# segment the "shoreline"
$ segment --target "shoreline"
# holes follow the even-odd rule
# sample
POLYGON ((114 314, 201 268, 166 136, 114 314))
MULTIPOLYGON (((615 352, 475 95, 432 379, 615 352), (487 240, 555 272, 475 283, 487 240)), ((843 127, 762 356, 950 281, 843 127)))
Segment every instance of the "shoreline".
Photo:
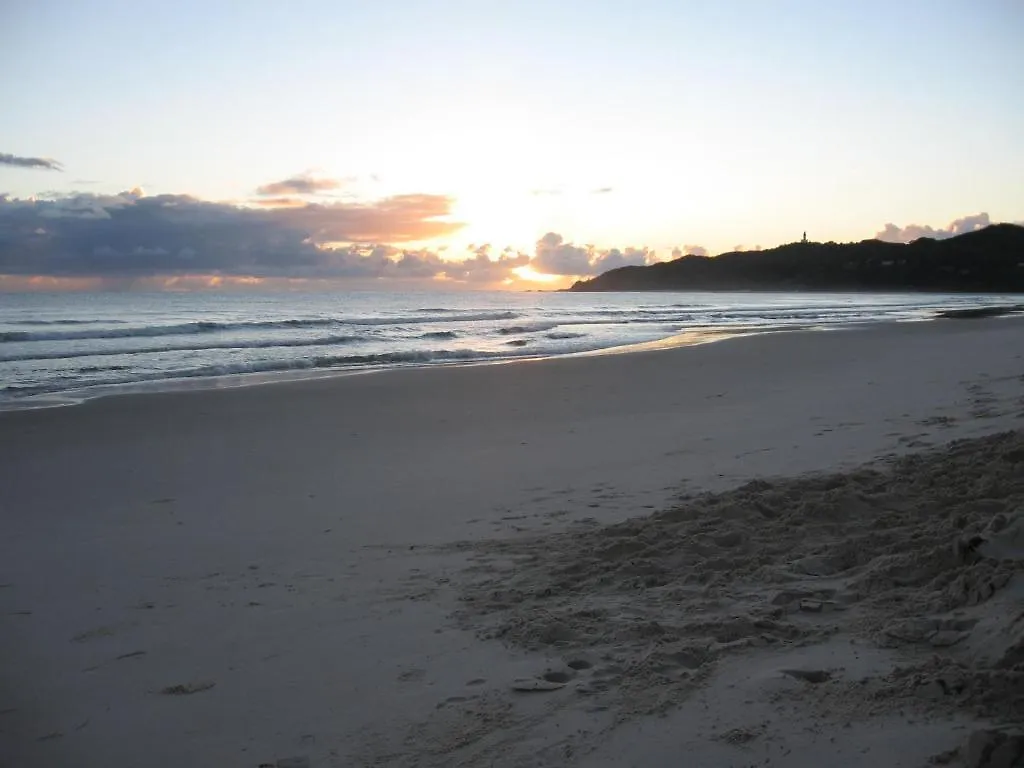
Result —
POLYGON ((824 327, 817 329, 802 327, 781 327, 759 330, 706 328, 671 334, 661 339, 553 355, 523 355, 476 360, 462 360, 382 365, 377 367, 306 369, 225 374, 213 376, 183 377, 99 385, 0 401, 0 413, 75 406, 100 398, 196 391, 236 389, 314 380, 341 378, 355 375, 399 373, 405 371, 505 365, 594 356, 628 354, 693 346, 742 337, 777 333, 836 329, 824 327))
MULTIPOLYGON (((539 650, 505 642, 462 599, 478 578, 499 578, 513 608, 604 610, 616 627, 640 617, 643 593, 609 597, 598 589, 530 588, 531 574, 573 554, 550 535, 591 537, 708 493, 731 492, 744 483, 826 472, 861 474, 863 463, 1022 427, 1024 414, 1024 327, 997 318, 958 323, 894 323, 835 334, 781 334, 637 354, 551 359, 501 370, 489 365, 408 370, 399 375, 332 377, 260 387, 98 398, 77 407, 0 413, 0 465, 5 489, 0 508, 9 533, 0 542, 0 654, 17 662, 0 671, 0 763, 64 766, 213 764, 243 768, 303 756, 313 765, 513 765, 520 756, 541 754, 550 766, 620 764, 638 742, 677 757, 674 720, 645 716, 628 681, 611 688, 619 703, 606 710, 576 686, 607 667, 599 652, 556 644, 539 650), (524 694, 513 689, 571 662, 592 665, 550 691, 524 694), (570 762, 566 735, 582 730, 593 753, 570 762), (632 718, 629 727, 612 727, 617 712, 632 718)), ((849 643, 799 644, 780 623, 772 647, 739 649, 719 666, 723 679, 695 675, 672 705, 708 707, 723 720, 747 712, 742 700, 715 696, 741 679, 765 681, 757 696, 797 693, 773 677, 780 666, 852 667, 851 647, 866 659, 875 652, 849 643)), ((781 744, 821 756, 835 734, 856 761, 861 727, 828 729, 780 733, 781 744)), ((727 580, 708 592, 698 583, 680 585, 677 600, 701 600, 693 612, 730 612, 739 582, 727 580)), ((933 718, 908 738, 923 759, 948 745, 922 739, 944 721, 933 718)), ((715 741, 705 732, 694 734, 739 763, 755 741, 715 741)), ((797 482, 785 507, 836 499, 797 482)), ((812 549, 844 537, 824 532, 800 540, 812 549)), ((708 547, 729 547, 732 531, 720 530, 708 547)), ((838 614, 823 612, 797 615, 828 623, 838 614)), ((708 563, 737 557, 710 549, 708 563)))
POLYGON ((919 319, 866 321, 827 325, 778 326, 755 329, 739 327, 702 327, 674 333, 654 340, 553 355, 523 355, 477 360, 439 361, 384 365, 376 367, 320 369, 314 368, 190 377, 181 377, 99 385, 0 401, 0 415, 11 412, 76 406, 100 398, 181 392, 236 389, 369 374, 396 373, 405 371, 532 363, 541 361, 637 353, 689 347, 741 338, 773 335, 783 333, 812 333, 847 330, 852 331, 868 328, 954 320, 970 320, 1018 317, 1024 314, 1023 305, 937 311, 932 317, 919 319))

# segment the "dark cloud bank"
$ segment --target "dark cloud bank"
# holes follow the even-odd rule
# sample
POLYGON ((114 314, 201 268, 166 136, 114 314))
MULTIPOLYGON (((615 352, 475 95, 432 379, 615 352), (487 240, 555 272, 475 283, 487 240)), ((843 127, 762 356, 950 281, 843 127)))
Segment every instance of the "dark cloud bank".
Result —
MULTIPOLYGON (((526 266, 549 275, 589 277, 623 266, 652 264, 659 259, 647 248, 602 249, 567 242, 557 233, 545 234, 529 254, 508 249, 495 256, 488 245, 473 249, 464 260, 443 259, 437 251, 414 247, 416 243, 456 235, 464 225, 451 219, 452 199, 442 195, 406 194, 369 202, 311 202, 290 195, 313 195, 339 186, 340 182, 299 176, 260 187, 258 198, 247 205, 205 201, 185 195, 144 196, 139 189, 108 196, 81 192, 48 199, 18 199, 0 194, 0 276, 97 279, 115 281, 196 275, 248 278, 362 281, 386 278, 413 281, 443 279, 478 285, 494 285, 515 276, 515 269, 526 266)), ((985 213, 953 221, 946 230, 914 225, 901 228, 890 223, 878 236, 887 240, 904 240, 924 236, 942 238, 984 227, 990 222, 985 213)), ((670 255, 707 254, 701 246, 687 245, 670 255)))
POLYGON ((463 226, 447 219, 452 203, 447 197, 432 195, 399 195, 370 203, 304 204, 288 207, 261 209, 204 201, 184 195, 145 196, 135 190, 108 196, 80 193, 49 200, 0 198, 0 274, 82 277, 113 277, 207 273, 267 277, 324 278, 379 275, 394 270, 415 272, 407 259, 421 259, 415 253, 396 261, 396 245, 447 236, 463 226))
POLYGON ((445 260, 436 251, 402 246, 456 234, 464 225, 450 219, 452 200, 446 196, 425 194, 398 195, 371 202, 309 202, 286 195, 311 194, 338 186, 337 181, 297 177, 263 186, 258 191, 263 197, 248 205, 211 202, 184 195, 145 196, 137 189, 114 195, 75 193, 51 199, 16 199, 0 195, 0 275, 122 279, 201 274, 246 277, 324 280, 393 278, 411 280, 444 279, 477 284, 495 284, 510 277, 517 268, 530 265, 538 271, 556 275, 594 275, 619 266, 650 263, 655 255, 646 249, 603 250, 567 243, 554 232, 543 236, 532 255, 509 250, 493 256, 489 245, 474 249, 466 260, 445 260))

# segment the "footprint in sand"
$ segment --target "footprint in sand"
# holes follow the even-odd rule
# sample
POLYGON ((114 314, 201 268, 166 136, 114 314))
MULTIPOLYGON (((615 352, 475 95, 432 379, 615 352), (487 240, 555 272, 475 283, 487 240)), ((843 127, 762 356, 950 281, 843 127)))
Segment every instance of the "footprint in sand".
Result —
POLYGON ((512 690, 518 692, 548 692, 558 690, 565 687, 566 682, 553 681, 540 678, 522 678, 514 681, 511 686, 512 690))
POLYGON ((782 674, 813 684, 819 684, 830 680, 832 676, 830 672, 826 670, 780 669, 782 674))
POLYGON ((957 419, 949 416, 932 416, 918 421, 916 423, 922 426, 936 426, 944 428, 952 428, 956 423, 957 419))
POLYGON ((115 628, 110 626, 102 626, 81 633, 73 637, 72 642, 81 643, 101 637, 113 636, 115 633, 115 628))
POLYGON ((412 682, 422 680, 425 676, 425 670, 417 668, 413 668, 404 671, 399 674, 397 678, 399 682, 412 682))
POLYGON ((457 696, 459 695, 449 697, 443 701, 436 705, 436 709, 442 709, 453 704, 460 704, 478 699, 478 696, 457 696))
POLYGON ((535 677, 516 679, 511 685, 511 690, 519 692, 548 692, 562 689, 576 677, 578 672, 590 669, 593 665, 585 659, 571 659, 566 664, 566 669, 550 669, 535 677))
POLYGON ((305 756, 292 757, 279 759, 273 762, 260 763, 259 768, 311 768, 311 762, 309 758, 305 756))
POLYGON ((168 686, 160 690, 159 693, 165 695, 173 695, 177 696, 193 694, 209 690, 215 687, 216 683, 212 681, 198 681, 168 686))
POLYGON ((982 541, 977 544, 976 551, 986 557, 998 560, 1012 560, 1019 561, 1024 560, 1024 512, 1018 511, 1015 515, 998 514, 991 520, 986 528, 981 534, 982 541))

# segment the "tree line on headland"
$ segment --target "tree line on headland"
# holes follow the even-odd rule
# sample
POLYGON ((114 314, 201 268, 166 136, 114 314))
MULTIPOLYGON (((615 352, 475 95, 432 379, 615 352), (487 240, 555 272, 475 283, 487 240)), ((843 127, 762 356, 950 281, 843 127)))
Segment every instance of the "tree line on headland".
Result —
POLYGON ((789 291, 808 290, 835 291, 906 291, 1024 293, 1024 227, 1012 224, 995 224, 980 230, 941 240, 924 237, 907 244, 872 240, 844 244, 799 241, 767 250, 731 252, 712 257, 689 255, 667 262, 617 268, 590 279, 576 282, 569 291, 737 290, 789 291))

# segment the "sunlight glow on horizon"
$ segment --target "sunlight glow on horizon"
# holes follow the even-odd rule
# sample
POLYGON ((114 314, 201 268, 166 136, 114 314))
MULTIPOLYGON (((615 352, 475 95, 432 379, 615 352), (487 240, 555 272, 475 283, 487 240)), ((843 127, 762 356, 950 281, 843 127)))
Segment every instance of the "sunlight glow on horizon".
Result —
POLYGON ((542 273, 538 272, 529 266, 515 268, 513 271, 520 279, 532 282, 549 283, 571 280, 573 278, 562 276, 542 273))
MULTIPOLYGON (((0 100, 8 109, 0 129, 0 272, 4 285, 32 285, 27 254, 50 265, 38 277, 68 286, 118 272, 117 285, 128 285, 142 258, 160 266, 175 289, 209 283, 221 268, 222 288, 241 287, 247 265, 266 286, 294 278, 315 282, 328 272, 356 284, 436 282, 471 287, 566 285, 582 275, 553 275, 508 259, 533 255, 547 233, 557 234, 566 248, 635 254, 648 248, 667 261, 675 249, 714 254, 799 240, 850 242, 870 238, 889 226, 922 231, 985 212, 996 222, 1024 220, 1024 102, 1006 95, 1024 92, 1024 5, 1006 0, 967 6, 957 0, 865 0, 859 3, 640 0, 629 7, 572 0, 553 5, 535 0, 503 5, 399 0, 387 5, 309 0, 296 9, 265 0, 235 6, 189 1, 151 8, 126 0, 98 0, 94 6, 19 4, 1 9, 7 67, 19 75, 0 80, 0 100), (186 227, 151 203, 162 195, 196 200, 186 227), (31 200, 68 200, 63 212, 41 205, 35 218, 24 214, 31 200), (362 261, 322 248, 357 243, 362 261), (370 243, 394 261, 415 252, 399 270, 379 260, 370 243), (477 260, 462 274, 436 262, 477 260), (125 70, 122 50, 147 51, 125 70), (507 259, 492 270, 478 254, 507 259), (78 216, 80 226, 51 219, 78 216)), ((573 253, 561 253, 558 268, 573 270, 573 253)))

